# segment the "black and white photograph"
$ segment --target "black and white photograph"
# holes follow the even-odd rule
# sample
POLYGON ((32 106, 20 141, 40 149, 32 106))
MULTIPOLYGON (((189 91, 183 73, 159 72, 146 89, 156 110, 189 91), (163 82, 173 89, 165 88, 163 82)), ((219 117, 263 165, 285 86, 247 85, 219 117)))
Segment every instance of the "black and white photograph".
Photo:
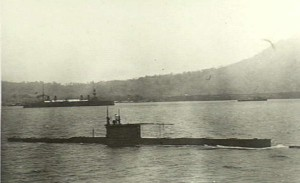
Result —
POLYGON ((6 183, 272 183, 300 183, 300 0, 294 0, 16 0, 1 0, 1 7, 1 163, 1 182, 6 183))

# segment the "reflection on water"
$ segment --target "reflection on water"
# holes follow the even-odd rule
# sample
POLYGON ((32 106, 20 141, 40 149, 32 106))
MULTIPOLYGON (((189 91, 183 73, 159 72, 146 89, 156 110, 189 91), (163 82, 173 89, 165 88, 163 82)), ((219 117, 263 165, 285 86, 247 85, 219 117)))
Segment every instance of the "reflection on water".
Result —
POLYGON ((170 123, 175 124, 161 129, 157 126, 143 126, 143 136, 188 137, 241 138, 271 138, 274 148, 245 150, 237 149, 194 146, 151 146, 120 148, 110 148, 103 145, 89 144, 55 144, 33 143, 7 143, 5 139, 9 136, 32 137, 56 137, 91 136, 93 127, 97 136, 105 136, 104 128, 106 111, 106 107, 83 107, 26 109, 15 107, 2 108, 2 182, 298 182, 300 178, 298 174, 300 167, 300 154, 298 149, 289 149, 282 145, 300 144, 300 100, 272 100, 267 102, 245 102, 241 103, 232 101, 216 102, 185 102, 161 103, 119 104, 109 108, 112 116, 120 109, 123 123, 170 123))

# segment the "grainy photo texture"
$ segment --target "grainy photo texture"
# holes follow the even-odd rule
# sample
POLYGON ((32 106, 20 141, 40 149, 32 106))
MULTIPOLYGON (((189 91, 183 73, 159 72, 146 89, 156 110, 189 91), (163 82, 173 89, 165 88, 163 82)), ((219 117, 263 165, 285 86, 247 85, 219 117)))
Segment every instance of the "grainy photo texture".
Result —
POLYGON ((296 183, 300 181, 300 68, 300 0, 148 0, 3 0, 1 10, 1 183, 27 183, 109 183, 196 182, 225 183, 281 182, 296 183))

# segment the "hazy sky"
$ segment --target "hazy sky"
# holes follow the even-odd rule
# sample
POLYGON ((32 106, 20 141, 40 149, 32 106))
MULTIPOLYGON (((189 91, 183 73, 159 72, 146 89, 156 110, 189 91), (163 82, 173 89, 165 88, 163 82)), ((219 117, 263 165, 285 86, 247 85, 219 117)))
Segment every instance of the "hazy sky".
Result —
POLYGON ((81 82, 136 78, 141 76, 158 74, 177 73, 227 65, 252 56, 270 46, 264 39, 269 39, 274 42, 292 37, 300 32, 300 1, 295 0, 146 0, 18 0, 2 0, 2 56, 2 80, 10 81, 81 82))

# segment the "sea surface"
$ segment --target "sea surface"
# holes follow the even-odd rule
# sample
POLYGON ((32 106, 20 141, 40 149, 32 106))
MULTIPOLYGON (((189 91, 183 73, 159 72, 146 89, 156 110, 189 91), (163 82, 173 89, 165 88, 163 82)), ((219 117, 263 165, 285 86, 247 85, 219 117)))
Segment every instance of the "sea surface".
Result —
POLYGON ((2 142, 1 149, 1 178, 3 183, 37 183, 70 183, 85 182, 90 183, 151 182, 231 182, 250 182, 280 182, 295 183, 300 182, 300 149, 289 149, 288 145, 300 145, 300 100, 271 100, 259 102, 216 101, 202 102, 169 102, 147 103, 123 103, 108 107, 111 117, 120 110, 122 123, 165 123, 170 125, 159 126, 155 125, 146 125, 142 127, 142 137, 199 137, 222 138, 272 138, 272 148, 254 149, 227 147, 193 146, 148 146, 113 148, 98 144, 62 144, 28 143, 7 142, 7 137, 58 137, 91 136, 94 129, 95 136, 105 136, 105 127, 106 107, 102 106, 92 107, 38 108, 2 107, 1 122, 2 142))

